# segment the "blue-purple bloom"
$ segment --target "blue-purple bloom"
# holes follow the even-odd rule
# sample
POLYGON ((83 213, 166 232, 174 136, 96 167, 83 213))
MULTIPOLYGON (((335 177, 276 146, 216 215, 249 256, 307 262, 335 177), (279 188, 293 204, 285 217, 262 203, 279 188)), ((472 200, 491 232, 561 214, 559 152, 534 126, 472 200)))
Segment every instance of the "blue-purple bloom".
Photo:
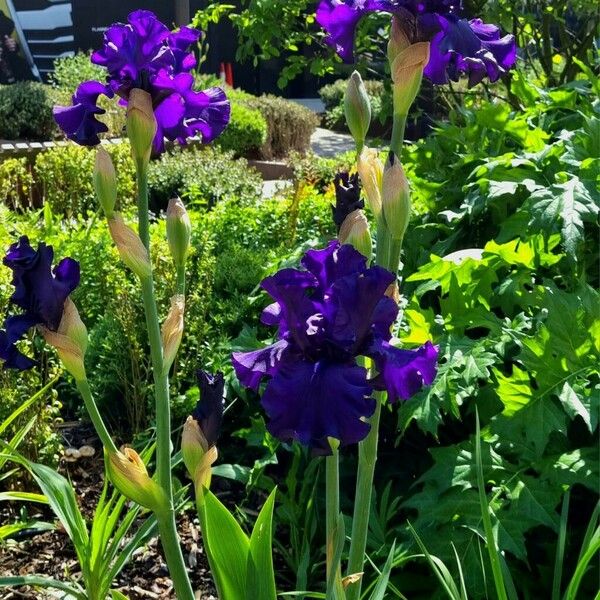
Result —
POLYGON ((144 89, 151 95, 158 127, 153 146, 155 154, 164 151, 164 138, 182 143, 189 137, 200 134, 204 143, 212 141, 224 130, 230 119, 230 105, 224 91, 216 86, 200 92, 193 89, 194 79, 190 71, 197 65, 194 53, 189 51, 190 46, 197 42, 201 35, 198 30, 187 27, 171 32, 150 10, 138 10, 131 13, 126 24, 116 22, 104 33, 104 46, 92 54, 91 61, 107 69, 106 83, 87 81, 80 84, 73 97, 72 106, 66 107, 57 106, 54 110, 55 119, 68 138, 82 145, 95 145, 99 143, 98 134, 107 130, 106 126, 95 117, 106 112, 97 106, 98 97, 103 94, 111 98, 116 94, 122 105, 127 105, 130 91, 134 88, 144 89))
POLYGON ((240 383, 257 391, 263 379, 269 379, 261 399, 269 419, 268 430, 283 441, 296 440, 317 452, 327 454, 331 452, 328 438, 335 438, 343 445, 360 442, 371 428, 365 419, 373 414, 376 400, 372 398, 373 390, 387 390, 390 402, 408 399, 424 385, 430 384, 435 378, 438 350, 429 342, 417 350, 402 350, 390 345, 390 329, 398 313, 397 303, 385 294, 394 279, 394 274, 379 266, 367 267, 366 258, 352 247, 333 240, 324 250, 308 250, 302 260, 303 270, 288 268, 266 278, 261 285, 275 301, 264 310, 261 319, 264 324, 278 327, 278 340, 272 345, 254 351, 233 353, 233 364, 240 383), (379 373, 370 381, 366 369, 357 363, 358 356, 371 356, 379 373))
POLYGON ((36 251, 32 248, 27 237, 23 235, 17 243, 12 244, 2 262, 13 271, 12 285, 16 288, 10 299, 11 303, 23 309, 24 313, 5 318, 4 329, 0 330, 0 357, 4 362, 4 367, 25 370, 35 365, 34 361, 22 354, 15 345, 32 326, 41 325, 52 331, 56 331, 60 324, 66 299, 77 286, 80 279, 80 271, 78 262, 70 258, 62 259, 56 267, 52 268, 54 253, 52 247, 40 242, 36 251))
POLYGON ((326 42, 333 47, 344 61, 352 63, 355 30, 362 17, 371 12, 385 12, 394 15, 410 42, 431 41, 430 59, 423 73, 435 84, 447 83, 449 79, 457 80, 461 74, 468 74, 469 86, 474 86, 487 76, 492 83, 515 64, 516 58, 516 43, 513 35, 501 36, 501 29, 495 25, 483 23, 480 19, 468 20, 462 17, 462 2, 458 0, 321 0, 316 11, 316 19, 327 33, 326 42))

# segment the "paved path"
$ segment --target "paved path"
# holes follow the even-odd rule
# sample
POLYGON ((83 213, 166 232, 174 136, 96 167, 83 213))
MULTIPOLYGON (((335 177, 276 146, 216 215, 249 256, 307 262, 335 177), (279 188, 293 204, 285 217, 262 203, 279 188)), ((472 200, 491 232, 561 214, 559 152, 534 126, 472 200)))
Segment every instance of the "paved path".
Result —
POLYGON ((314 153, 323 157, 331 157, 344 152, 354 149, 355 145, 352 137, 348 134, 340 133, 321 128, 317 128, 311 138, 311 147, 314 153))

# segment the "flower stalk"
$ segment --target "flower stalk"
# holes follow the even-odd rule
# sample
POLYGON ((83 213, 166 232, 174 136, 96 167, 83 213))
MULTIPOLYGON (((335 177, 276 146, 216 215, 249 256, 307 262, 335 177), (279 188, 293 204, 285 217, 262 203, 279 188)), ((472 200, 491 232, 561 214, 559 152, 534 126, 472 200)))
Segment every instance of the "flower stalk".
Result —
MULTIPOLYGON (((164 364, 160 325, 155 295, 152 270, 150 276, 141 279, 142 295, 153 369, 156 416, 157 445, 156 458, 157 480, 165 495, 165 508, 157 516, 162 544, 171 577, 172 577, 178 600, 194 600, 194 595, 186 570, 176 528, 171 473, 171 431, 168 374, 163 368, 164 364)), ((147 183, 148 168, 147 161, 136 161, 136 167, 138 190, 138 224, 139 236, 149 253, 148 182, 147 183)))

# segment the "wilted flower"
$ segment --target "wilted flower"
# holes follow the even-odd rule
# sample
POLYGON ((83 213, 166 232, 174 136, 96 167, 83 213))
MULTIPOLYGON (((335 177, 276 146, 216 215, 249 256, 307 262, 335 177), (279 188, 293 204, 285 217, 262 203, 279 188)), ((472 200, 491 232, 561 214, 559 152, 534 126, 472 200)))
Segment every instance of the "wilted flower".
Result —
POLYGON ((153 146, 156 153, 164 150, 164 138, 182 143, 189 137, 201 133, 203 142, 210 142, 222 132, 229 121, 230 105, 223 90, 217 87, 198 92, 193 90, 194 78, 190 71, 196 66, 196 60, 189 47, 199 40, 201 33, 187 26, 171 32, 150 10, 138 10, 130 13, 127 23, 115 23, 104 33, 104 46, 92 54, 91 61, 106 68, 107 79, 105 84, 95 81, 88 81, 81 83, 73 97, 73 105, 69 107, 55 107, 54 114, 56 121, 69 138, 83 145, 95 145, 99 143, 98 134, 107 130, 106 126, 95 118, 104 111, 97 106, 98 97, 102 94, 112 98, 116 93, 121 99, 120 103, 127 106, 131 91, 137 87, 151 94, 154 112, 158 126, 153 146))
POLYGON ((308 250, 301 261, 305 270, 284 269, 262 281, 262 287, 276 300, 263 311, 261 321, 268 325, 278 326, 278 342, 256 351, 233 353, 233 363, 239 380, 246 386, 257 390, 262 380, 269 379, 261 400, 270 421, 267 427, 272 434, 285 441, 296 440, 320 453, 331 453, 328 438, 338 439, 342 445, 356 443, 366 436, 370 427, 366 420, 375 410, 375 401, 371 396, 374 389, 387 390, 390 402, 409 398, 425 384, 431 384, 436 374, 437 349, 429 342, 415 351, 398 349, 390 344, 390 329, 399 311, 396 302, 384 294, 394 279, 393 274, 379 266, 367 267, 367 260, 351 246, 332 241, 325 250, 308 250), (358 356, 372 357, 379 375, 368 381, 366 369, 357 363, 358 356))
POLYGON ((23 309, 24 313, 6 318, 3 330, 0 330, 0 358, 4 360, 5 367, 23 370, 33 367, 35 363, 19 351, 15 345, 29 329, 35 326, 41 326, 51 332, 57 332, 61 324, 67 298, 80 282, 80 271, 78 262, 70 258, 65 258, 52 268, 54 254, 52 246, 48 246, 43 242, 39 242, 37 251, 32 248, 27 237, 23 235, 17 243, 12 244, 2 262, 13 271, 12 285, 16 288, 10 299, 11 303, 23 309))
POLYGON ((349 62, 353 60, 354 37, 357 24, 365 14, 372 12, 387 12, 395 16, 408 43, 431 41, 430 59, 423 73, 435 84, 445 83, 450 79, 455 80, 463 73, 468 74, 470 86, 477 84, 486 76, 493 82, 503 73, 514 65, 516 58, 516 43, 513 35, 501 36, 500 28, 495 25, 483 23, 480 19, 469 20, 461 18, 462 4, 460 0, 321 0, 316 10, 316 19, 327 32, 326 42, 333 47, 344 61, 349 62))

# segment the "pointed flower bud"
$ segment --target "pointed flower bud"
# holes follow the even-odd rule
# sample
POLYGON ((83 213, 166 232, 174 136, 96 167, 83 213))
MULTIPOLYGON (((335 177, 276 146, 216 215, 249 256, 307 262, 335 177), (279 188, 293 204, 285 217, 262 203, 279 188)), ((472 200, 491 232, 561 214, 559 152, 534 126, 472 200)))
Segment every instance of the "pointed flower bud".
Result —
POLYGON ((129 94, 127 109, 127 133, 131 144, 133 157, 137 164, 147 165, 151 155, 152 143, 157 131, 157 124, 153 110, 152 99, 151 95, 147 92, 138 88, 133 88, 129 94))
POLYGON ((96 153, 94 173, 93 178, 96 194, 107 219, 110 219, 114 213, 114 209, 117 197, 117 186, 115 169, 111 158, 107 151, 103 148, 99 147, 96 153))
POLYGON ((393 14, 391 24, 390 37, 387 48, 387 53, 389 64, 392 65, 397 55, 411 44, 409 37, 402 26, 402 20, 397 16, 393 14))
POLYGON ((211 466, 216 460, 218 455, 216 444, 223 417, 223 401, 224 381, 223 374, 219 372, 213 376, 204 371, 198 371, 197 375, 200 392, 200 399, 195 409, 184 425, 182 437, 182 453, 184 462, 194 482, 195 488, 209 487, 211 475, 211 466))
POLYGON ((407 115, 410 108, 419 90, 423 75, 423 71, 429 60, 430 50, 430 46, 429 42, 418 42, 407 47, 399 52, 395 57, 391 66, 391 72, 393 83, 393 104, 394 114, 403 115, 407 115))
POLYGON ((370 124, 371 118, 371 108, 369 99, 364 84, 360 75, 357 71, 354 71, 349 79, 344 99, 344 107, 347 124, 357 146, 361 147, 364 143, 370 124))
POLYGON ((357 168, 364 191, 371 210, 376 219, 380 218, 382 201, 381 198, 381 190, 383 174, 383 162, 379 159, 377 150, 368 148, 364 148, 358 158, 357 168))
POLYGON ((114 452, 108 452, 107 469, 109 477, 116 489, 129 499, 146 508, 159 513, 165 509, 168 505, 167 499, 160 485, 150 477, 143 461, 136 451, 127 447, 122 447, 120 451, 114 452))
POLYGON ((142 279, 149 277, 151 273, 151 266, 148 253, 137 233, 125 224, 120 214, 116 213, 108 220, 109 230, 112 238, 116 245, 122 260, 132 271, 142 279))
POLYGON ((344 221, 349 214, 355 210, 364 208, 364 203, 360 197, 360 188, 357 173, 350 175, 346 172, 341 172, 336 174, 334 181, 336 200, 335 206, 332 206, 333 219, 337 229, 338 233, 344 221))
POLYGON ((407 228, 410 217, 410 194, 408 181, 399 160, 393 152, 390 152, 388 161, 383 172, 382 195, 382 207, 384 220, 392 238, 398 240, 402 239, 407 228))
POLYGON ((88 342, 87 330, 79 315, 76 306, 68 296, 65 302, 62 317, 58 329, 53 331, 43 326, 40 329, 47 343, 55 348, 63 365, 78 382, 86 379, 84 358, 88 342))
POLYGON ((372 241, 369 229, 369 225, 363 210, 358 209, 349 214, 344 221, 339 231, 338 238, 341 244, 350 244, 364 256, 370 260, 372 256, 372 241))
POLYGON ((169 370, 174 360, 180 344, 182 337, 184 326, 185 296, 181 295, 176 295, 171 298, 171 307, 162 327, 163 364, 163 368, 166 373, 169 370))
POLYGON ((169 202, 166 214, 167 237, 171 253, 175 266, 180 267, 184 267, 189 248, 191 233, 191 223, 187 212, 183 203, 180 198, 173 198, 169 202))

